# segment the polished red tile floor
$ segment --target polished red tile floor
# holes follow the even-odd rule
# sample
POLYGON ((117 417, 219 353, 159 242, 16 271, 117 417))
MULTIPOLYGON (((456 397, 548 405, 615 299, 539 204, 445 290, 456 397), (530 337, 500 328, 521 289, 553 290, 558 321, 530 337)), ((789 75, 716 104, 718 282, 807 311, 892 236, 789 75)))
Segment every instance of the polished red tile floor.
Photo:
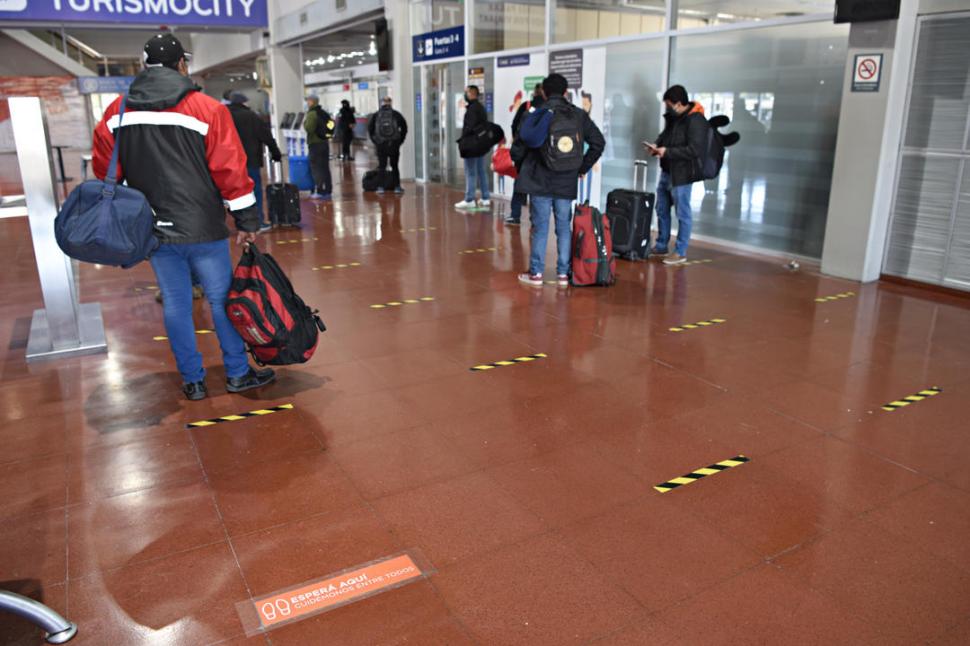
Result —
MULTIPOLYGON (((408 184, 404 197, 359 195, 359 168, 333 165, 339 188, 334 203, 303 202, 303 230, 281 230, 261 237, 309 304, 320 309, 328 328, 311 363, 281 370, 279 382, 260 393, 239 397, 222 393, 217 338, 201 335, 213 398, 196 404, 183 401, 163 332, 150 269, 79 268, 82 300, 102 303, 111 353, 26 366, 23 357, 31 312, 42 304, 25 220, 0 220, 0 249, 8 261, 0 289, 0 339, 0 586, 40 597, 81 625, 77 644, 685 644, 957 644, 970 633, 970 448, 966 408, 970 398, 970 302, 888 285, 860 285, 783 267, 783 261, 697 244, 690 255, 712 262, 682 267, 620 263, 620 281, 613 289, 529 288, 515 281, 528 253, 528 231, 502 226, 507 203, 497 202, 492 213, 457 213, 449 206, 461 196, 449 188, 408 184), (405 550, 419 552, 434 568, 428 579, 247 639, 235 604, 405 550), (751 461, 661 495, 653 486, 739 454, 751 461), (294 410, 188 431, 187 422, 288 403, 294 410), (891 413, 881 406, 932 385, 944 393, 891 413), (537 353, 544 359, 481 372, 471 366, 537 353), (724 324, 679 332, 670 327, 717 317, 724 324), (377 310, 370 305, 428 296, 429 301, 377 310), (819 304, 815 298, 847 291, 857 296, 819 304)), ((39 644, 40 634, 24 623, 0 614, 0 643, 39 644)), ((196 327, 212 327, 204 304, 198 305, 196 327)))

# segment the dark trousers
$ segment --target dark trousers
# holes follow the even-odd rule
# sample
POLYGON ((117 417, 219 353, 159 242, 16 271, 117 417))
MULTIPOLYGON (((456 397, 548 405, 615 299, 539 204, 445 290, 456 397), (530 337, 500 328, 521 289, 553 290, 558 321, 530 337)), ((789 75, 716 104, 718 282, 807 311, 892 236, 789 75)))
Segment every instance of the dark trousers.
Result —
POLYGON ((254 181, 254 191, 256 202, 256 208, 260 215, 261 222, 266 222, 263 206, 262 173, 261 168, 247 168, 249 176, 254 181))
POLYGON ((311 172, 315 186, 314 191, 317 193, 328 194, 332 192, 332 183, 331 174, 329 166, 329 142, 309 144, 309 161, 311 172))
POLYGON ((511 199, 510 210, 510 218, 516 221, 520 221, 521 217, 522 207, 527 203, 527 194, 514 192, 511 199))
POLYGON ((387 149, 378 148, 378 170, 386 170, 389 161, 392 175, 394 189, 400 187, 399 161, 400 153, 399 148, 387 149))
POLYGON ((352 155, 351 151, 354 135, 352 129, 345 129, 342 136, 342 151, 344 159, 349 159, 352 155))

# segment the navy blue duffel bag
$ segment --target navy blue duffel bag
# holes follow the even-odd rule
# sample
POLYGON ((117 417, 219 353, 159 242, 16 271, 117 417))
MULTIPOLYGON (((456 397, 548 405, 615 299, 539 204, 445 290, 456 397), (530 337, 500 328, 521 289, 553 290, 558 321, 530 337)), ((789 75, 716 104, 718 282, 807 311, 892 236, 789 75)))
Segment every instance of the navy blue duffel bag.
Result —
POLYGON ((69 257, 86 262, 129 268, 148 258, 160 244, 154 233, 154 213, 145 196, 138 190, 117 184, 117 171, 120 139, 127 95, 121 98, 118 128, 106 179, 85 181, 71 192, 55 219, 55 237, 60 248, 69 257))

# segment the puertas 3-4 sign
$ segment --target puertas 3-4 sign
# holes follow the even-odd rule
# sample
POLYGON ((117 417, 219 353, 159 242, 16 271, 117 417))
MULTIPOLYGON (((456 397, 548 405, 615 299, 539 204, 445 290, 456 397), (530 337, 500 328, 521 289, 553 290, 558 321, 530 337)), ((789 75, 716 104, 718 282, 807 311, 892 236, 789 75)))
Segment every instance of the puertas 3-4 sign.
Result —
POLYGON ((0 0, 0 21, 58 22, 63 23, 122 23, 211 26, 263 28, 267 25, 267 0, 0 0))
POLYGON ((464 26, 450 28, 417 35, 412 37, 412 46, 413 62, 419 62, 460 56, 464 56, 464 26))

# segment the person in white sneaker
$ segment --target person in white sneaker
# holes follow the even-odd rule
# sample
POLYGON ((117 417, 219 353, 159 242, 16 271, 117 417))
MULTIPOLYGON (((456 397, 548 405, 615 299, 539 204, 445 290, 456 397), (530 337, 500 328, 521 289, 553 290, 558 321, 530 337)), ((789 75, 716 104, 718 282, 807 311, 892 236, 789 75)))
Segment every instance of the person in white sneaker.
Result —
MULTIPOLYGON (((490 196, 486 171, 485 156, 464 158, 465 181, 466 187, 464 199, 454 205, 457 209, 462 209, 474 208, 478 206, 487 207, 491 205, 490 196), (481 193, 481 201, 476 203, 476 182, 481 193)), ((461 135, 464 137, 474 132, 482 125, 488 123, 487 113, 485 107, 479 100, 479 88, 473 84, 466 88, 465 99, 467 105, 461 135)))
POLYGON ((516 137, 523 145, 512 144, 513 160, 522 165, 514 189, 529 195, 531 227, 530 238, 531 249, 528 272, 519 275, 519 281, 532 286, 542 286, 550 219, 554 216, 557 242, 557 283, 561 286, 569 285, 572 203, 577 197, 578 180, 584 177, 601 156, 605 147, 605 140, 601 132, 586 112, 568 102, 565 97, 569 85, 563 75, 552 73, 542 83, 545 101, 540 108, 530 111, 522 124, 516 137))

